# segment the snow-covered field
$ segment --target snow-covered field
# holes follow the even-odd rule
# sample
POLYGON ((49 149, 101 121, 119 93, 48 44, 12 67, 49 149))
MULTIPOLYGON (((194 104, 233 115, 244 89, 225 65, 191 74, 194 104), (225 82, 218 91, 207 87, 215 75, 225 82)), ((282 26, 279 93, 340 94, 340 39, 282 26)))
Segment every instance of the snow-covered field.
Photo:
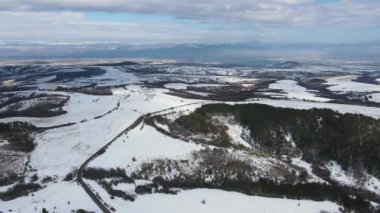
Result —
POLYGON ((85 192, 81 186, 76 182, 57 182, 49 185, 45 188, 33 193, 28 196, 20 197, 16 199, 6 202, 0 201, 0 212, 14 212, 18 213, 37 212, 42 212, 43 207, 50 212, 61 212, 63 213, 68 212, 75 211, 79 209, 84 209, 88 211, 92 211, 99 212, 98 208, 96 205, 85 192))
POLYGON ((187 143, 164 135, 156 131, 153 127, 141 124, 126 135, 122 136, 118 140, 114 142, 112 146, 107 149, 106 153, 100 156, 90 163, 89 167, 112 168, 120 167, 121 168, 129 167, 142 162, 159 158, 168 158, 173 159, 180 158, 196 150, 200 150, 203 146, 192 143, 187 143))
MULTIPOLYGON (((146 113, 160 110, 189 103, 194 103, 197 101, 187 100, 182 102, 180 98, 163 94, 160 90, 145 90, 139 87, 133 87, 128 91, 132 91, 132 95, 126 95, 119 90, 116 92, 114 104, 111 103, 111 109, 116 105, 116 101, 120 99, 120 107, 116 110, 98 119, 91 119, 95 114, 90 116, 86 122, 80 122, 71 126, 48 130, 38 135, 37 136, 37 146, 31 157, 31 161, 30 165, 40 173, 46 175, 57 175, 61 176, 65 175, 75 167, 79 167, 80 163, 114 137, 126 128, 141 115, 146 113)), ((103 100, 99 108, 103 107, 103 113, 109 110, 109 102, 103 100)), ((77 116, 87 116, 83 111, 82 115, 72 115, 66 114, 68 119, 78 119, 77 116)), ((82 109, 90 108, 91 104, 87 104, 82 105, 82 109)), ((59 116, 55 118, 60 120, 59 116)))
POLYGON ((380 85, 370 84, 352 81, 358 77, 354 75, 348 75, 346 76, 340 76, 326 79, 327 82, 324 84, 329 85, 330 85, 328 88, 329 90, 340 93, 353 92, 379 92, 380 90, 380 85))
POLYGON ((319 97, 312 93, 314 91, 310 91, 303 87, 298 85, 296 81, 290 80, 281 80, 269 85, 269 89, 279 90, 285 93, 283 94, 278 94, 278 96, 282 96, 291 99, 306 100, 310 101, 325 102, 330 101, 330 99, 319 97))

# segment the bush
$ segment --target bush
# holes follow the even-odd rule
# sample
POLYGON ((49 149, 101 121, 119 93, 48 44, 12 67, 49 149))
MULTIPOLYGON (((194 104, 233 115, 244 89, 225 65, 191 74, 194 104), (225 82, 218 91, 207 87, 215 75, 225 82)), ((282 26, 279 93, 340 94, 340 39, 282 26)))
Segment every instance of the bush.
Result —
POLYGON ((63 180, 65 181, 69 181, 73 180, 74 176, 73 173, 68 173, 63 180))
POLYGON ((45 177, 40 181, 43 183, 47 183, 53 181, 53 178, 51 176, 47 176, 45 177))

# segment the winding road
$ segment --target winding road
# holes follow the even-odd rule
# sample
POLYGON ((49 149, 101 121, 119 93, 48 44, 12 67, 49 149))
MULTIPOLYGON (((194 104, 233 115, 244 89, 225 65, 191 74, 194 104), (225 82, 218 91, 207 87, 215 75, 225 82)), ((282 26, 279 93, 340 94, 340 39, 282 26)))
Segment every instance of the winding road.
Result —
POLYGON ((180 108, 186 106, 198 104, 202 103, 204 102, 198 102, 194 103, 191 103, 165 109, 145 114, 137 118, 134 122, 121 132, 117 135, 110 141, 101 148, 87 159, 84 163, 81 164, 77 173, 77 180, 89 196, 96 204, 102 212, 107 213, 111 213, 111 211, 107 205, 106 203, 102 202, 101 198, 99 198, 91 188, 84 182, 83 177, 83 171, 89 163, 97 157, 104 153, 108 147, 120 137, 124 134, 126 134, 133 129, 143 122, 145 118, 165 111, 172 110, 176 108, 180 108))

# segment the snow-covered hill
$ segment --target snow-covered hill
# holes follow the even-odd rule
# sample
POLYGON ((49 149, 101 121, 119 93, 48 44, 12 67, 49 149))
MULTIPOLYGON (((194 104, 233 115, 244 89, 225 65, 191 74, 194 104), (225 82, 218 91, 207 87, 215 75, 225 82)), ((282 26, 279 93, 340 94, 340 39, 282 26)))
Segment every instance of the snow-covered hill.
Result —
MULTIPOLYGON (((227 177, 229 181, 242 179, 261 184, 263 180, 283 184, 327 184, 333 186, 313 170, 313 165, 298 155, 293 155, 288 159, 284 156, 277 156, 255 145, 248 129, 227 115, 214 115, 213 120, 218 126, 218 135, 191 133, 179 135, 171 125, 181 116, 190 114, 203 105, 213 103, 243 104, 256 103, 278 107, 299 109, 328 108, 343 113, 363 114, 376 119, 380 118, 380 106, 376 98, 379 85, 372 82, 355 82, 346 80, 344 69, 334 70, 321 70, 316 66, 306 72, 302 70, 282 69, 271 67, 230 67, 214 65, 187 65, 168 63, 151 63, 111 65, 87 62, 83 64, 77 63, 3 66, 0 71, 0 145, 0 212, 41 212, 43 208, 51 212, 66 212, 82 210, 100 212, 99 206, 77 180, 79 168, 89 159, 83 171, 84 182, 91 189, 97 200, 109 209, 119 212, 228 212, 232 210, 244 212, 336 212, 348 206, 343 202, 329 198, 317 199, 302 195, 284 198, 266 191, 249 193, 232 186, 217 187, 215 184, 227 177), (30 137, 36 147, 29 151, 22 150, 19 142, 23 137, 30 137), (13 129, 8 126, 15 121, 31 123, 30 129, 13 129), (214 141, 230 138, 232 146, 221 146, 214 141), (189 177, 201 177, 203 182, 187 182, 189 177), (183 186, 173 181, 179 177, 187 181, 183 186), (139 125, 127 128, 143 117, 139 125), (93 178, 92 168, 101 177, 93 178), (171 122, 160 122, 159 117, 166 119, 171 122), (109 142, 108 148, 102 148, 109 142)), ((332 158, 324 167, 330 171, 332 180, 340 187, 346 187, 349 195, 352 189, 365 190, 359 194, 375 208, 380 202, 380 180, 371 174, 359 183, 354 173, 346 170, 332 158)), ((357 79, 365 74, 356 71, 357 79)), ((289 135, 288 139, 290 144, 293 139, 289 135)), ((309 69, 307 65, 301 69, 309 69)))

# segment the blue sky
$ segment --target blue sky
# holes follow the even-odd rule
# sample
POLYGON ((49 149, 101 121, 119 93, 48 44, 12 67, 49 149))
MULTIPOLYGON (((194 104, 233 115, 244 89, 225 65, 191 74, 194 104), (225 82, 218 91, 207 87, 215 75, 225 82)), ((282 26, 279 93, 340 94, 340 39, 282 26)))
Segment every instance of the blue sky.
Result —
POLYGON ((364 42, 380 40, 380 1, 376 0, 238 0, 231 1, 225 0, 216 0, 212 1, 200 0, 185 1, 181 0, 111 0, 107 1, 97 0, 90 1, 86 0, 3 0, 0 10, 0 41, 54 42, 71 43, 96 42, 116 42, 133 44, 216 43, 240 42, 249 41, 259 41, 275 43, 341 43, 364 42))

